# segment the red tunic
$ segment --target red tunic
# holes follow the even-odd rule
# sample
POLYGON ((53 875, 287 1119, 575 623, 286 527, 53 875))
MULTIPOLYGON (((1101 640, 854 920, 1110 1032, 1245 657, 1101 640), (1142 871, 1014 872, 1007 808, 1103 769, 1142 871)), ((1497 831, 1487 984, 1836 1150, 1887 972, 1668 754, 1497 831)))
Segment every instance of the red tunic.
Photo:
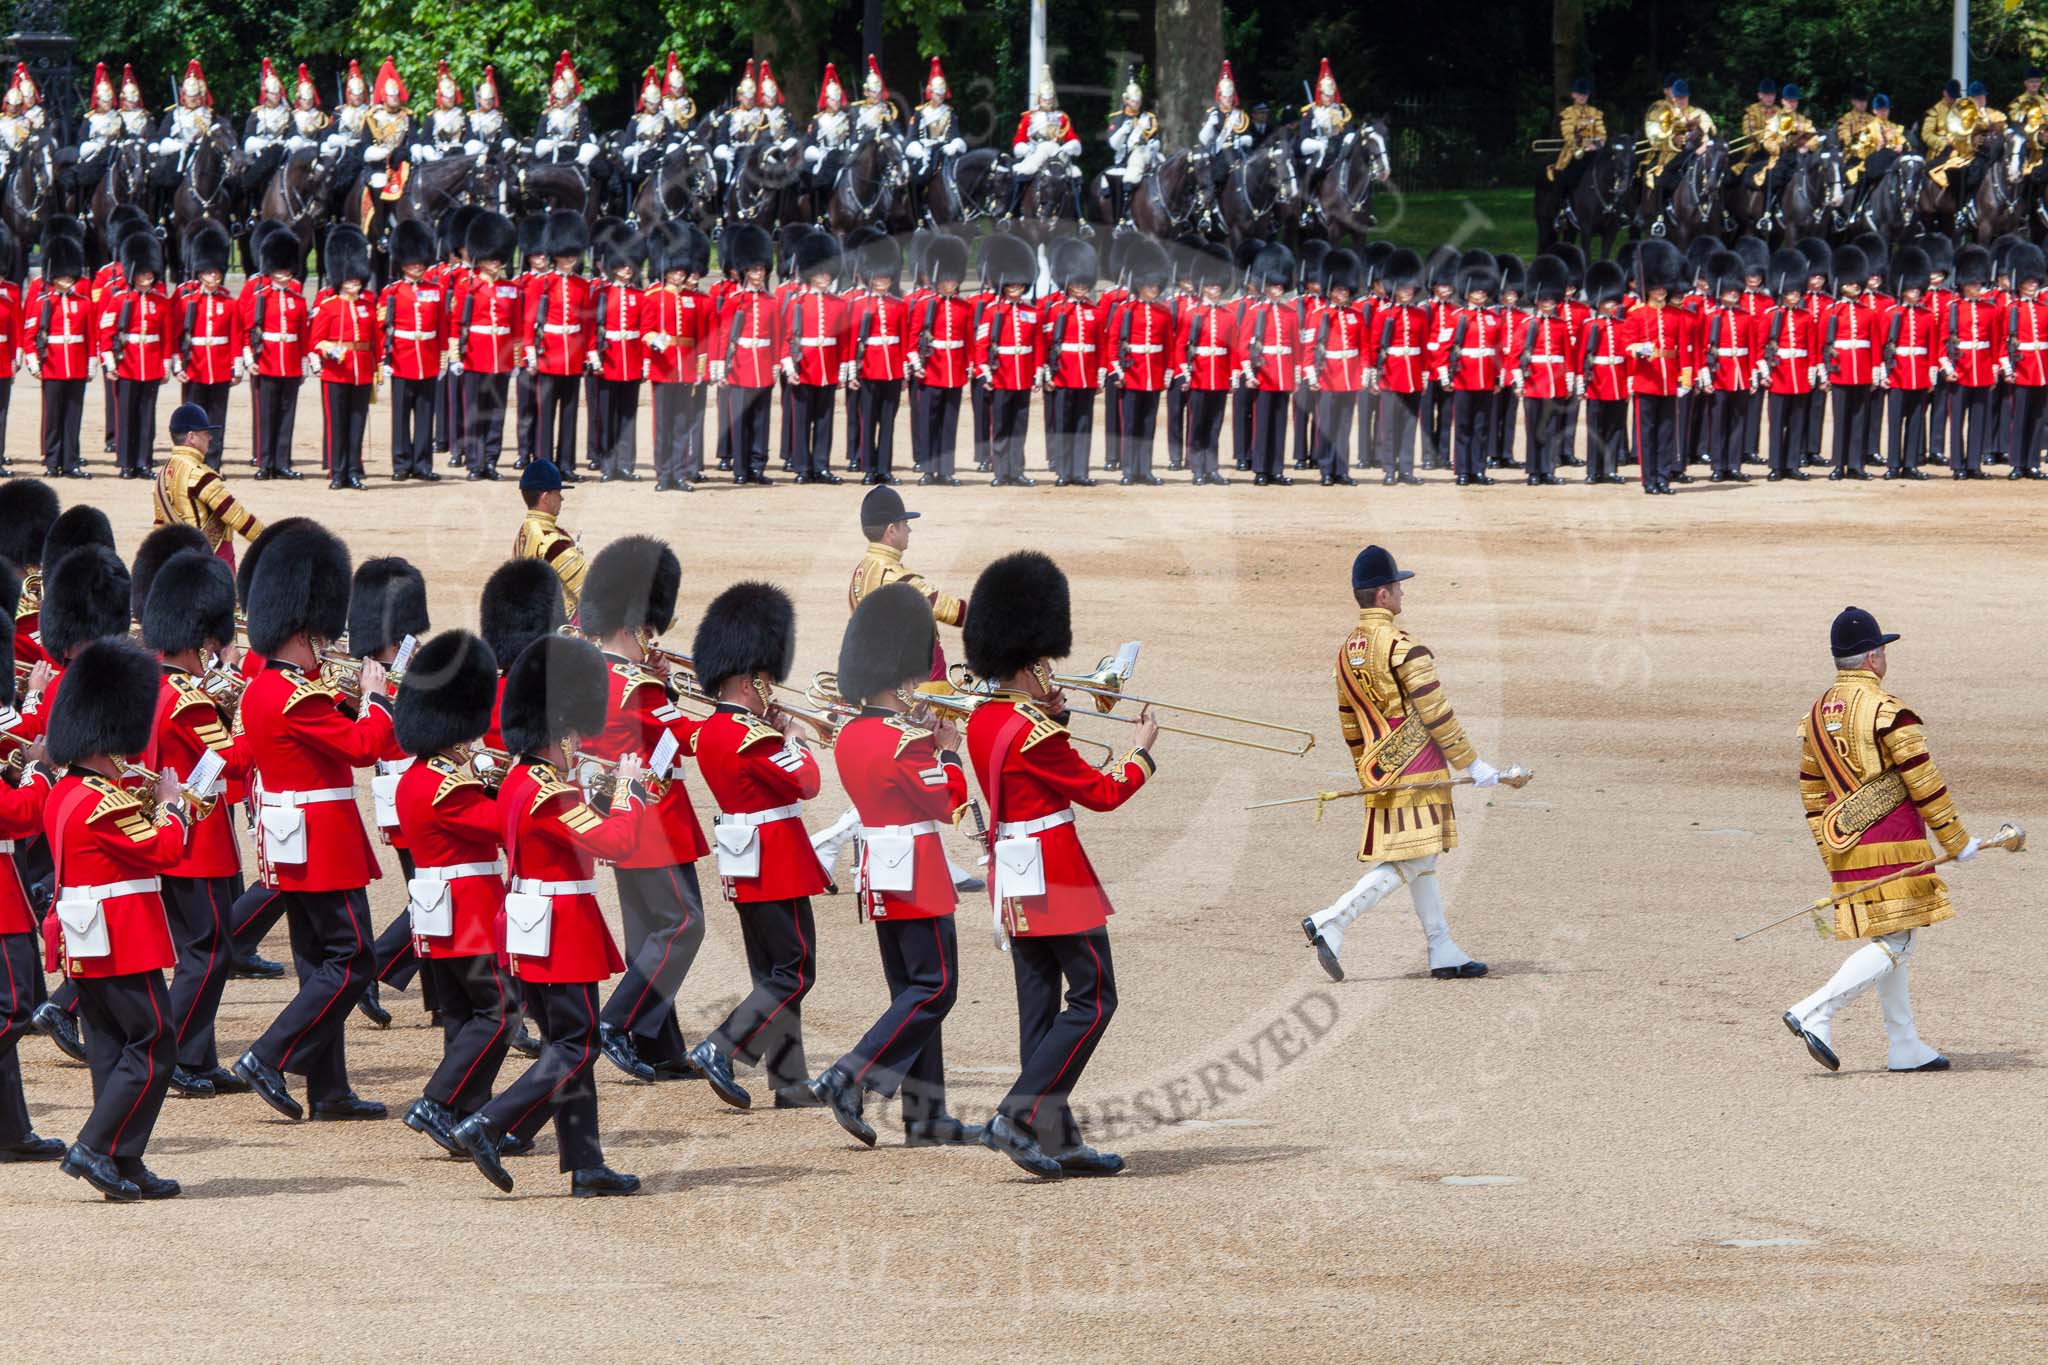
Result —
POLYGON ((1756 320, 1739 307, 1716 307, 1707 317, 1702 349, 1704 373, 1709 374, 1712 390, 1724 393, 1748 391, 1761 359, 1755 344, 1756 320))
POLYGON ((1227 390, 1232 386, 1233 367, 1232 356, 1235 349, 1237 320, 1235 311, 1230 304, 1197 302, 1183 309, 1174 340, 1173 363, 1192 389, 1212 392, 1227 390))
POLYGON ((939 388, 961 388, 967 384, 974 362, 972 349, 975 305, 957 293, 950 296, 933 294, 913 309, 911 325, 921 381, 927 386, 939 388))
POLYGON ((428 275, 416 282, 401 278, 387 285, 376 302, 382 335, 381 357, 395 377, 411 380, 433 379, 440 374, 444 349, 450 330, 445 290, 439 280, 428 275))
POLYGON ((66 948, 62 960, 67 977, 115 977, 171 968, 177 961, 163 903, 154 882, 183 857, 185 827, 166 813, 153 822, 133 794, 100 777, 73 771, 58 781, 45 806, 45 829, 55 863, 59 902, 80 890, 134 884, 134 889, 106 896, 100 903, 110 948, 105 956, 74 958, 66 948))
POLYGON ((1687 358, 1694 344, 1692 334, 1698 320, 1681 308, 1645 306, 1632 311, 1620 327, 1623 349, 1628 352, 1631 392, 1637 395, 1671 396, 1689 379, 1687 358))
POLYGON ((361 292, 353 299, 337 294, 324 299, 315 309, 309 333, 309 347, 320 355, 322 382, 364 385, 373 383, 381 345, 381 327, 370 295, 361 292))
POLYGON ((303 378, 310 333, 310 308, 296 282, 282 287, 265 278, 243 296, 244 326, 257 374, 268 377, 303 378))
POLYGON ((1172 311, 1165 302, 1133 299, 1118 309, 1112 344, 1107 346, 1107 361, 1118 369, 1120 383, 1124 389, 1140 392, 1164 391, 1168 380, 1174 329, 1172 311))
POLYGON ((1134 795, 1154 771, 1150 759, 1136 752, 1124 758, 1113 773, 1094 770, 1077 754, 1065 729, 1042 714, 1018 694, 1005 692, 974 710, 967 728, 968 753, 988 803, 992 832, 997 839, 1005 838, 1004 826, 1026 825, 1065 814, 1067 818, 1019 837, 1035 837, 1041 845, 1046 895, 1020 898, 1005 907, 1005 921, 1014 936, 1041 936, 1079 933, 1102 927, 1114 909, 1082 846, 1071 812, 1075 803, 1092 810, 1113 810, 1134 795))
POLYGON ((1422 392, 1429 375, 1431 322, 1429 310, 1421 306, 1393 304, 1380 310, 1377 334, 1373 343, 1373 359, 1379 375, 1379 387, 1385 391, 1402 394, 1412 394, 1422 392))
POLYGON ((886 381, 904 378, 909 350, 909 305, 902 297, 866 291, 852 306, 849 325, 859 380, 886 381))
POLYGON ((846 301, 835 294, 803 287, 789 292, 780 306, 780 360, 793 383, 809 386, 835 386, 843 381, 843 365, 849 354, 846 301))
POLYGON ((993 389, 1013 391, 1031 389, 1036 383, 1043 361, 1043 337, 1036 310, 1023 301, 996 300, 978 307, 974 324, 974 363, 993 389))
POLYGON ((645 297, 639 288, 614 281, 593 287, 592 294, 594 352, 598 359, 597 373, 607 381, 638 382, 647 375, 647 354, 643 342, 645 297))
POLYGON ((1898 306, 1892 309, 1886 321, 1883 355, 1886 382, 1891 387, 1918 391, 1932 388, 1938 376, 1942 350, 1938 313, 1923 300, 1920 304, 1898 306))
POLYGON ((707 351, 716 328, 715 307, 707 295, 695 290, 661 286, 647 290, 643 297, 642 328, 648 351, 648 379, 655 383, 703 383, 707 351))
POLYGON ((90 304, 74 289, 63 293, 49 291, 42 294, 33 313, 36 323, 32 339, 37 356, 41 378, 51 380, 79 380, 88 378, 94 350, 92 343, 93 323, 90 304))
POLYGON ((1301 367, 1299 313, 1294 301, 1282 299, 1256 301, 1244 314, 1238 329, 1238 366, 1246 375, 1249 386, 1267 392, 1291 392, 1296 386, 1301 367))
POLYGON ((188 838, 184 857, 166 875, 195 879, 233 877, 240 871, 240 856, 229 811, 229 797, 254 771, 246 738, 232 737, 215 701, 200 687, 198 677, 166 664, 157 703, 151 741, 142 758, 143 765, 160 773, 168 769, 188 777, 206 752, 218 752, 224 763, 220 790, 223 795, 204 818, 196 820, 188 838))
POLYGON ((43 835, 46 803, 52 788, 51 779, 42 770, 32 770, 18 786, 0 786, 0 853, 8 854, 0 870, 0 935, 30 933, 36 931, 37 924, 12 855, 17 845, 43 835))
POLYGON ((560 376, 579 374, 585 368, 591 340, 592 294, 590 282, 580 276, 550 271, 538 275, 531 295, 528 336, 537 373, 560 376))
POLYGON ((113 358, 114 377, 143 382, 161 382, 166 376, 175 345, 175 308, 160 286, 144 291, 124 289, 113 295, 107 316, 103 350, 113 358))
MULTIPOLYGON (((577 788, 562 782, 550 764, 516 763, 502 785, 497 803, 502 845, 506 849, 515 892, 525 884, 592 883, 597 858, 616 861, 632 853, 637 825, 637 803, 604 817, 589 806, 577 788)), ((547 956, 512 955, 512 970, 520 979, 540 983, 586 983, 606 980, 625 966, 594 894, 578 890, 552 893, 552 922, 547 956)))
POLYGON ((16 373, 19 351, 23 344, 22 329, 23 316, 20 292, 12 282, 0 281, 0 378, 12 377, 16 373))
POLYGON ((2038 294, 2030 298, 2014 298, 2007 307, 2006 330, 2009 370, 2015 383, 2022 386, 2037 387, 2048 385, 2048 298, 2038 294))
POLYGON ((265 885, 288 892, 360 889, 381 876, 376 854, 366 831, 354 796, 354 769, 368 767, 385 754, 394 740, 386 699, 374 695, 356 720, 340 709, 340 694, 274 658, 244 691, 238 714, 257 775, 262 810, 257 823, 257 844, 265 885), (305 860, 283 864, 264 830, 265 818, 294 806, 305 816, 305 860))
POLYGON ((914 840, 912 891, 871 891, 866 878, 872 851, 863 846, 861 908, 872 919, 907 919, 951 915, 957 903, 941 834, 967 802, 966 778, 957 754, 940 754, 931 733, 900 716, 871 710, 843 726, 835 742, 834 755, 839 777, 859 816, 865 837, 888 831, 911 833, 914 840))
POLYGON ((666 732, 675 735, 678 755, 668 775, 649 773, 645 784, 654 804, 644 807, 634 852, 618 865, 629 868, 660 868, 695 862, 709 850, 683 778, 683 759, 693 752, 700 722, 678 710, 660 678, 614 655, 607 654, 609 699, 607 725, 600 735, 583 740, 582 750, 600 759, 615 760, 629 751, 649 760, 666 732))
POLYGON ((741 288, 731 292, 721 312, 717 343, 712 363, 712 377, 733 386, 748 388, 773 387, 780 350, 777 302, 763 291, 741 288))
POLYGON ((1813 371, 1819 360, 1817 352, 1817 329, 1810 314, 1803 309, 1788 309, 1781 306, 1770 313, 1765 319, 1762 361, 1767 368, 1769 391, 1774 394, 1799 395, 1811 392, 1814 386, 1813 371))
POLYGON ((1954 299, 1947 307, 1942 326, 1947 368, 1958 384, 1969 387, 1989 387, 1997 381, 2000 361, 2005 357, 2005 317, 2002 307, 1987 297, 1954 299))
POLYGON ((235 379, 234 365, 242 356, 247 343, 242 310, 224 289, 207 290, 195 287, 183 293, 173 309, 178 316, 177 351, 187 382, 209 385, 229 383, 235 379))
POLYGON ((1571 393, 1570 378, 1582 369, 1583 357, 1573 327, 1561 313, 1531 315, 1527 320, 1512 366, 1526 397, 1549 400, 1568 398, 1571 393))
POLYGON ((1860 296, 1837 302, 1828 313, 1823 334, 1823 352, 1830 366, 1831 383, 1865 387, 1871 383, 1878 363, 1877 348, 1881 332, 1878 311, 1874 304, 1860 296))
POLYGON ((759 848, 759 876, 722 878, 728 899, 739 905, 812 896, 824 890, 827 879, 801 819, 800 803, 816 797, 821 787, 821 767, 806 747, 785 741, 783 735, 763 719, 739 707, 724 703, 697 728, 695 751, 699 767, 724 820, 774 811, 787 812, 756 825, 759 848))
POLYGON ((1098 301, 1061 295, 1040 310, 1044 363, 1053 388, 1093 390, 1100 387, 1104 368, 1114 363, 1105 344, 1105 306, 1098 301))
POLYGON ((395 797, 399 823, 413 856, 417 877, 447 882, 452 933, 434 938, 414 933, 414 944, 419 956, 444 958, 494 956, 501 949, 500 926, 506 885, 502 873, 478 870, 501 862, 502 825, 498 805, 468 767, 435 755, 420 758, 400 776, 395 797), (436 879, 431 870, 467 871, 436 879))

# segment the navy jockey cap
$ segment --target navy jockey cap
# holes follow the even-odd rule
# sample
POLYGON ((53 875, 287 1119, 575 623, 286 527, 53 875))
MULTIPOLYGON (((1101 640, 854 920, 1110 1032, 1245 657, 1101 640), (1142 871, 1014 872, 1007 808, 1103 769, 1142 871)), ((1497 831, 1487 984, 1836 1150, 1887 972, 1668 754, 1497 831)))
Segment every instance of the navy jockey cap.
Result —
POLYGON ((1797 84, 1787 83, 1781 88, 1780 95, 1781 101, 1797 102, 1803 98, 1803 92, 1797 84))
POLYGON ((1593 84, 1590 78, 1581 76, 1575 79, 1571 86, 1571 93, 1575 94, 1590 95, 1593 91, 1593 84))
POLYGON ((1689 84, 1683 79, 1676 79, 1671 82, 1669 87, 1673 98, 1689 98, 1689 84))
POLYGON ((1984 82, 1980 80, 1972 80, 1967 88, 1966 93, 1969 98, 1976 98, 1988 95, 1988 90, 1984 82))
POLYGON ((885 484, 874 487, 864 496, 860 510, 860 523, 862 527, 886 527, 895 523, 919 517, 921 513, 907 511, 900 495, 894 487, 885 484))
POLYGON ((1859 657, 1901 638, 1897 633, 1882 633, 1873 614, 1861 608, 1851 606, 1842 610, 1833 621, 1831 628, 1831 652, 1836 659, 1859 657))
POLYGON ((1353 591, 1366 591, 1378 589, 1414 577, 1413 572, 1399 569, 1391 552, 1376 545, 1369 545, 1354 558, 1351 575, 1353 591))
POLYGON ((1777 95, 1779 91, 1778 83, 1773 78, 1765 77, 1759 81, 1757 88, 1757 94, 1777 95))
POLYGON ((552 461, 537 458, 529 462, 521 474, 520 487, 522 493, 539 492, 558 492, 565 486, 560 468, 552 461))
POLYGON ((1880 92, 1872 96, 1870 106, 1872 110, 1888 110, 1892 107, 1888 94, 1880 92))
POLYGON ((168 429, 171 437, 174 441, 192 432, 201 431, 217 432, 222 429, 213 422, 206 410, 197 403, 180 403, 170 416, 168 429))

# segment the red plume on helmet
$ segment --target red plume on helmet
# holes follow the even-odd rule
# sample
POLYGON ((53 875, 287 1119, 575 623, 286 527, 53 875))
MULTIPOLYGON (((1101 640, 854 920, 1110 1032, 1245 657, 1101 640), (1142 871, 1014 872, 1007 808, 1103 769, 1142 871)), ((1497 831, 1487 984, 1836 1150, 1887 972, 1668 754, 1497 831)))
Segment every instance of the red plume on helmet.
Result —
POLYGON ((346 101, 350 92, 360 88, 366 100, 369 96, 370 92, 367 84, 364 80, 357 60, 351 58, 344 86, 344 100, 346 101))
POLYGON ((1328 57, 1323 57, 1320 62, 1314 97, 1317 103, 1341 103, 1342 97, 1334 79, 1328 57), (1330 87, 1326 97, 1323 88, 1326 81, 1330 87))
POLYGON ((97 63, 92 82, 92 99, 96 105, 103 89, 111 101, 115 93, 109 81, 104 61, 97 63))
POLYGON ((121 90, 121 98, 127 99, 127 92, 131 89, 135 91, 135 100, 140 104, 141 94, 139 85, 134 76, 131 64, 124 63, 121 90))
POLYGON ((180 87, 181 95, 185 93, 186 87, 196 83, 199 95, 205 105, 210 108, 212 104, 210 90, 207 86, 202 67, 197 58, 189 59, 185 75, 180 87))
POLYGON ((838 88, 842 107, 845 102, 844 89, 836 73, 836 66, 832 63, 827 61, 820 84, 817 106, 818 111, 824 111, 827 107, 826 101, 827 93, 833 89, 838 88))
POLYGON ((1221 65, 1221 70, 1213 92, 1213 98, 1216 104, 1220 106, 1227 95, 1234 100, 1236 93, 1236 85, 1229 60, 1225 59, 1221 65))
POLYGON ((882 102, 888 102, 890 97, 886 81, 881 72, 876 57, 872 54, 868 54, 866 59, 868 80, 872 81, 875 88, 871 97, 882 102))
POLYGON ((396 71, 394 57, 387 56, 380 67, 373 88, 373 98, 379 101, 388 99, 394 91, 399 102, 403 102, 409 97, 406 87, 396 71))
POLYGON ((769 60, 765 58, 760 61, 757 91, 757 104, 764 108, 784 105, 785 98, 772 72, 769 60), (772 100, 767 93, 772 86, 774 92, 772 100))
POLYGON ((666 58, 666 66, 663 82, 664 93, 674 95, 684 95, 688 93, 685 79, 676 55, 673 51, 668 51, 666 58))
POLYGON ((946 79, 939 57, 935 55, 931 59, 926 81, 923 90, 923 98, 929 103, 936 98, 933 91, 934 82, 944 83, 946 79))
POLYGON ((296 87, 294 94, 295 100, 300 94, 309 95, 312 99, 314 108, 320 108, 320 102, 317 85, 312 78, 305 63, 299 63, 296 87))
POLYGON ((550 84, 551 96, 556 85, 565 80, 570 84, 572 96, 580 97, 583 89, 580 77, 576 70, 571 53, 564 49, 556 62, 550 84))
POLYGON ((269 92, 274 85, 282 96, 282 84, 277 77, 270 59, 266 56, 261 61, 258 89, 258 107, 262 106, 269 92))
POLYGON ((463 97, 459 84, 453 81, 447 61, 442 59, 437 62, 436 87, 436 102, 439 107, 445 108, 460 107, 463 97))
POLYGON ((640 88, 637 107, 644 112, 650 112, 660 106, 660 86, 657 79, 655 68, 651 63, 645 70, 640 88))

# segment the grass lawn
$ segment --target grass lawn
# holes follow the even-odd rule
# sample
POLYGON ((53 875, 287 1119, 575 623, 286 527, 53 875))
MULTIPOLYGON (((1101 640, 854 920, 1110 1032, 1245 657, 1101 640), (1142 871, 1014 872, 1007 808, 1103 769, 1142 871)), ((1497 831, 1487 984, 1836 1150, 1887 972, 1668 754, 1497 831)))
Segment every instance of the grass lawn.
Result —
POLYGON ((1374 205, 1381 224, 1372 236, 1407 246, 1424 256, 1439 243, 1519 253, 1525 260, 1536 252, 1536 233, 1532 210, 1532 191, 1526 188, 1434 191, 1380 197, 1374 205))

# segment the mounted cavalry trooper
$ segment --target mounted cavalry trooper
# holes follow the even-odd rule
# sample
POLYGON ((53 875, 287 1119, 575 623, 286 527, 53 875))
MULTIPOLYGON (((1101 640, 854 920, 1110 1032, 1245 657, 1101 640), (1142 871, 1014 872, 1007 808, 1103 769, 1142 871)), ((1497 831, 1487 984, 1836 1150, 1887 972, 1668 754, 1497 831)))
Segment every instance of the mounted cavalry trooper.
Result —
POLYGON ((907 145, 906 152, 919 183, 924 183, 940 173, 947 160, 965 152, 966 144, 959 135, 957 123, 950 105, 947 82, 938 57, 934 56, 931 61, 922 101, 917 107, 914 132, 907 145))
POLYGON ((1651 146, 1651 159, 1644 172, 1644 184, 1657 208, 1653 216, 1647 202, 1642 213, 1652 234, 1663 237, 1669 229, 1669 208, 1672 193, 1692 164, 1695 154, 1690 142, 1696 136, 1703 140, 1714 137, 1716 127, 1710 115, 1690 105, 1689 85, 1683 79, 1675 79, 1669 84, 1670 98, 1653 104, 1645 119, 1645 134, 1651 146))
POLYGON ((1025 186, 1055 157, 1062 158, 1070 183, 1070 192, 1075 220, 1082 221, 1077 173, 1073 166, 1083 148, 1068 116, 1059 108, 1058 97, 1049 66, 1042 67, 1033 107, 1022 113, 1013 139, 1009 202, 1002 217, 1013 218, 1020 204, 1025 186))
POLYGON ((644 171, 650 171, 657 166, 671 138, 678 131, 671 123, 654 66, 646 67, 637 106, 629 119, 625 135, 621 140, 620 159, 625 167, 629 184, 637 185, 644 171))
POLYGON ((1310 189, 1314 188, 1352 121, 1352 113, 1342 99, 1328 60, 1325 56, 1320 63, 1319 73, 1312 102, 1301 109, 1302 121, 1299 149, 1310 189))
POLYGON ((1198 144, 1210 155, 1212 179, 1219 185, 1225 181, 1238 159, 1252 150, 1255 139, 1250 119, 1241 106, 1229 60, 1224 60, 1213 93, 1213 102, 1198 133, 1198 144))
POLYGON ((413 153, 415 161, 435 161, 445 156, 469 154, 470 139, 467 115, 462 106, 462 92, 450 73, 447 62, 443 58, 437 68, 434 111, 427 118, 427 138, 415 146, 413 153))
POLYGON ((1777 208, 1785 183, 1791 178, 1795 165, 1793 157, 1817 139, 1818 133, 1810 118, 1800 111, 1803 93, 1797 84, 1788 83, 1780 88, 1778 113, 1768 120, 1755 145, 1766 155, 1763 163, 1750 172, 1751 181, 1762 189, 1765 208, 1756 228, 1760 232, 1767 232, 1777 225, 1777 208))
POLYGON ((151 150, 158 158, 158 183, 174 183, 185 172, 196 144, 214 126, 211 98, 200 63, 192 58, 180 85, 178 103, 166 113, 158 130, 158 141, 151 145, 151 150))
POLYGON ((2041 163, 2042 149, 2036 137, 2048 119, 2048 95, 2042 94, 2043 72, 2039 66, 2029 66, 2023 78, 2023 92, 2007 109, 2007 122, 2024 136, 2024 158, 2021 170, 2023 176, 2031 173, 2041 163))
POLYGON ((1607 135, 1601 111, 1590 103, 1593 86, 1590 79, 1580 76, 1571 84, 1570 103, 1558 113, 1559 146, 1557 160, 1546 170, 1547 178, 1554 184, 1566 207, 1560 209, 1560 214, 1567 213, 1569 196, 1585 173, 1588 155, 1605 145, 1607 135))
POLYGON ((1833 133, 1843 156, 1844 179, 1851 192, 1846 217, 1854 219, 1872 186, 1881 181, 1906 147, 1904 129, 1889 119, 1890 101, 1885 94, 1872 95, 1868 86, 1858 83, 1850 92, 1851 109, 1839 117, 1833 133))
POLYGON ((289 154, 317 146, 323 134, 330 128, 332 121, 320 106, 317 88, 305 66, 302 62, 298 68, 292 111, 292 130, 285 143, 289 154))
POLYGON ((511 136, 501 109, 493 66, 486 66, 474 92, 475 104, 467 119, 470 138, 464 149, 468 155, 486 155, 493 150, 503 152, 513 150, 517 141, 511 136))
POLYGON ((292 128, 291 110, 287 104, 283 87, 269 58, 264 57, 261 64, 258 99, 245 120, 243 150, 250 163, 243 182, 247 187, 261 186, 285 156, 285 141, 292 128))
POLYGON ((803 153, 811 190, 814 195, 828 190, 836 173, 841 155, 850 143, 852 132, 852 116, 847 110, 844 90, 837 76, 834 64, 827 62, 822 79, 816 113, 808 131, 809 145, 803 153))
POLYGON ((0 98, 0 178, 11 169, 23 146, 35 130, 26 117, 25 98, 18 84, 10 86, 0 98))
POLYGON ((1137 79, 1137 66, 1133 64, 1127 68, 1127 80, 1122 95, 1122 108, 1109 119, 1109 145, 1117 163, 1106 177, 1112 196, 1115 223, 1120 226, 1128 222, 1128 210, 1133 188, 1149 170, 1157 154, 1158 144, 1157 118, 1152 112, 1143 110, 1143 93, 1137 79))
POLYGON ((866 57, 867 69, 863 81, 862 97, 853 104, 856 128, 861 133, 878 137, 894 135, 894 126, 898 119, 898 112, 873 53, 866 57))
MULTIPOLYGON (((98 63, 94 74, 92 101, 84 119, 85 137, 78 148, 71 181, 83 192, 89 192, 105 172, 110 148, 127 133, 127 124, 104 63, 98 63)), ((124 70, 124 76, 132 84, 132 76, 124 70)))
POLYGON ((1928 169, 1929 178, 1946 189, 1951 173, 1962 172, 1955 196, 1960 206, 1955 223, 1959 231, 1975 226, 1975 193, 1991 160, 1979 140, 2000 134, 2006 126, 2005 114, 1987 106, 1988 89, 1982 81, 1971 81, 1964 98, 1952 106, 1945 119, 1946 156, 1928 169))
POLYGON ((762 127, 769 141, 770 148, 786 159, 796 152, 799 140, 791 133, 784 98, 767 59, 763 59, 760 66, 760 77, 757 101, 762 112, 762 127))
POLYGON ((409 94, 396 71, 392 58, 386 57, 375 80, 375 103, 366 116, 364 125, 367 142, 363 153, 365 162, 378 168, 371 175, 369 184, 387 200, 396 199, 403 192, 406 176, 405 164, 410 158, 409 145, 412 132, 412 117, 405 104, 409 94))
MULTIPOLYGON (((1731 158, 1730 175, 1737 177, 1747 176, 1756 169, 1762 156, 1761 139, 1767 127, 1780 111, 1778 105, 1779 86, 1775 79, 1765 77, 1758 82, 1755 99, 1743 110, 1739 135, 1743 145, 1731 158)), ((1654 119, 1661 113, 1660 106, 1669 103, 1668 99, 1652 106, 1647 118, 1654 119)))
POLYGON ((765 115, 759 104, 754 62, 750 59, 735 89, 731 104, 719 119, 713 156, 720 178, 722 188, 730 183, 738 148, 754 144, 765 126, 765 115))
POLYGON ((670 50, 666 56, 666 66, 662 90, 661 106, 676 136, 688 137, 697 119, 697 108, 689 94, 683 73, 675 53, 670 50))
POLYGON ((570 53, 565 50, 558 57, 533 146, 535 160, 555 164, 564 164, 572 160, 579 166, 588 167, 598 154, 598 143, 593 139, 588 111, 581 102, 582 85, 570 53))

